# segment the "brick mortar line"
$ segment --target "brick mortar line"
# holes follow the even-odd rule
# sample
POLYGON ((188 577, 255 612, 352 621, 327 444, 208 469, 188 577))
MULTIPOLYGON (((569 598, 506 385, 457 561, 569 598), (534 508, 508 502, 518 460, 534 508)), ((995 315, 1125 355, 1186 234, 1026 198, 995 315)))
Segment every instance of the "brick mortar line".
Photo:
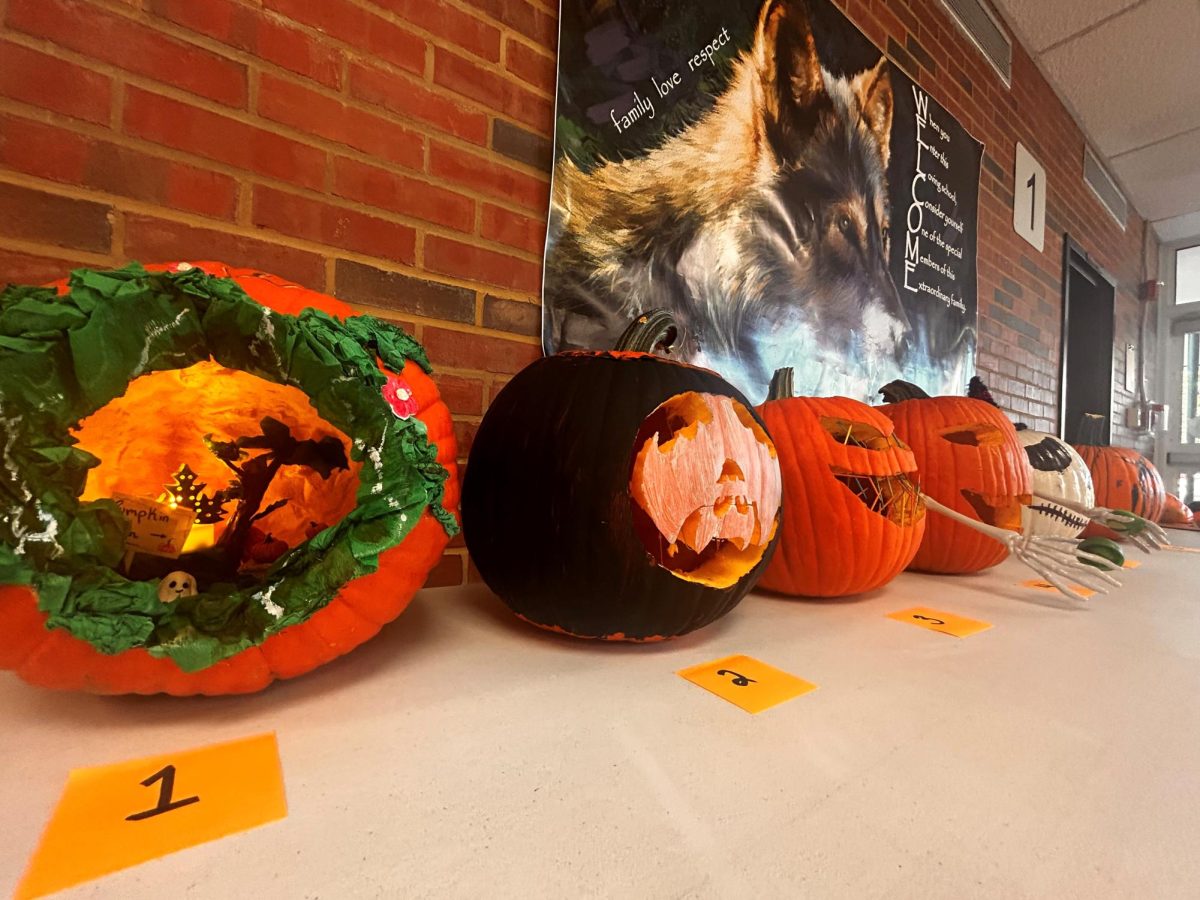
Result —
MULTIPOLYGON (((117 131, 8 98, 0 97, 0 113, 7 113, 87 137, 142 151, 148 154, 228 176, 237 180, 251 178, 273 187, 283 187, 295 190, 311 190, 273 176, 235 167, 229 164, 117 131)), ((334 145, 342 148, 338 155, 435 187, 447 190, 473 200, 484 202, 531 219, 540 220, 544 214, 504 199, 488 195, 448 179, 440 179, 424 171, 409 169, 344 145, 334 145)), ((430 147, 425 145, 426 165, 430 156, 430 147)))
MULTIPOLYGON (((511 32, 504 37, 507 42, 515 41, 536 52, 540 55, 552 61, 557 61, 557 51, 551 49, 545 45, 534 43, 532 39, 519 32, 511 32)), ((525 82, 519 82, 523 84, 528 84, 525 82)))
MULTIPOLYGON (((382 312, 390 314, 379 318, 412 321, 415 326, 434 326, 447 330, 508 341, 523 345, 540 345, 540 336, 534 336, 502 331, 468 323, 460 323, 434 317, 409 315, 399 310, 359 303, 347 303, 354 311, 375 315, 382 312)), ((73 257, 98 267, 110 268, 119 265, 126 257, 116 253, 103 254, 12 238, 0 236, 0 249, 32 256, 47 258, 73 257)), ((514 376, 506 373, 498 373, 485 369, 475 369, 438 365, 434 374, 455 375, 487 383, 483 375, 509 379, 514 376)), ((477 415, 472 414, 461 417, 465 419, 479 419, 477 415)))
MULTIPOLYGON (((89 0, 93 5, 131 21, 135 21, 182 41, 228 58, 253 57, 252 54, 198 31, 193 31, 184 26, 141 7, 132 7, 117 0, 89 0)), ((473 58, 488 63, 492 62, 443 35, 428 31, 396 13, 363 0, 345 0, 350 4, 392 24, 433 46, 441 46, 447 49, 455 48, 473 58)), ((336 37, 275 10, 268 9, 257 3, 249 3, 233 0, 240 6, 254 10, 280 24, 285 24, 311 36, 318 36, 322 43, 361 54, 361 49, 336 37)), ((505 32, 521 33, 482 14, 479 10, 454 0, 443 1, 473 19, 498 31, 501 47, 505 32)))
POLYGON ((123 197, 119 197, 29 176, 6 169, 0 171, 0 184, 9 184, 68 199, 79 200, 109 207, 116 213, 131 213, 207 230, 222 230, 227 233, 269 244, 308 252, 323 258, 332 256, 366 264, 378 269, 477 292, 481 291, 498 296, 505 292, 521 294, 511 288, 406 266, 396 261, 373 256, 353 249, 336 247, 260 228, 246 227, 228 220, 210 219, 199 215, 123 197))
MULTIPOLYGON (((261 181, 252 176, 237 180, 234 215, 232 219, 179 210, 120 194, 116 194, 82 185, 45 178, 0 166, 0 179, 9 181, 28 180, 30 185, 50 193, 64 194, 79 199, 114 206, 131 206, 131 211, 162 210, 172 213, 194 216, 206 222, 210 228, 229 224, 245 226, 294 238, 266 227, 253 225, 253 190, 260 186, 317 202, 331 209, 357 213, 392 224, 413 228, 420 235, 431 234, 481 249, 499 253, 518 261, 541 264, 543 255, 486 238, 481 234, 482 206, 476 205, 474 225, 476 232, 457 231, 446 226, 376 207, 326 191, 308 188, 288 182, 279 182, 268 177, 261 181)), ((530 211, 524 210, 526 218, 539 221, 530 211)), ((235 170, 244 176, 250 174, 235 170)), ((325 248, 333 245, 319 244, 325 248)))
MULTIPOLYGON (((304 145, 326 150, 330 147, 344 147, 343 155, 362 152, 349 147, 262 117, 247 107, 231 107, 145 76, 122 69, 68 49, 49 41, 6 30, 4 35, 17 44, 75 64, 122 82, 197 108, 295 141, 304 145)), ((383 107, 370 105, 344 94, 333 91, 280 67, 272 67, 281 75, 291 77, 306 87, 362 112, 367 112, 426 137, 434 137, 459 149, 487 153, 487 159, 522 173, 549 181, 549 173, 453 135, 411 118, 405 118, 383 107)), ((529 126, 505 115, 500 111, 481 106, 480 110, 529 130, 529 126)), ((473 102, 451 91, 444 99, 473 102)), ((247 104, 250 98, 247 84, 247 104)), ((368 159, 376 158, 361 154, 368 159)))
POLYGON ((86 251, 7 236, 0 236, 0 249, 40 257, 60 258, 64 256, 76 257, 83 260, 92 262, 98 266, 113 266, 118 258, 111 250, 111 242, 109 253, 103 254, 92 251, 86 251))

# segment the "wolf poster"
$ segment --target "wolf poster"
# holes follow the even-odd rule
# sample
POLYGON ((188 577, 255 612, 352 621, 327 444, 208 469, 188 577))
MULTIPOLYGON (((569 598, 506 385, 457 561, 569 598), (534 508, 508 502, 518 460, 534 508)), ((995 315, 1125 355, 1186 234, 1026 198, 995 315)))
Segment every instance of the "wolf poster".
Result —
POLYGON ((543 290, 543 350, 609 348, 636 313, 666 308, 678 321, 677 358, 719 371, 756 403, 764 399, 774 370, 792 366, 797 393, 870 398, 882 384, 900 376, 934 393, 960 393, 974 368, 976 328, 976 256, 978 185, 982 146, 826 0, 562 0, 554 173, 543 290))

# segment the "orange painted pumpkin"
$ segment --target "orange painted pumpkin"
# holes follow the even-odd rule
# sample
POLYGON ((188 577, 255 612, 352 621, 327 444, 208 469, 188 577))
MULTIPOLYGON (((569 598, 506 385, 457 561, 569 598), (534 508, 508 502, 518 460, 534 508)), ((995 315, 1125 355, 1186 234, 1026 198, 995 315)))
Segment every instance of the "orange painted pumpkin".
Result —
MULTIPOLYGON (((302 675, 361 645, 402 612, 439 558, 453 531, 458 498, 455 443, 450 413, 423 367, 421 349, 399 330, 370 318, 355 318, 346 304, 271 275, 210 262, 149 267, 151 274, 137 266, 111 273, 84 273, 94 284, 123 282, 141 304, 161 303, 168 324, 203 319, 205 343, 192 343, 188 354, 166 326, 145 332, 156 361, 139 367, 127 385, 131 390, 147 379, 183 377, 236 387, 238 378, 263 381, 262 392, 297 391, 303 401, 305 383, 296 373, 305 363, 325 372, 326 397, 309 396, 297 428, 339 433, 322 412, 357 391, 355 400, 380 433, 414 443, 424 475, 416 477, 406 461, 384 476, 380 448, 353 434, 348 472, 335 475, 351 479, 349 493, 338 494, 332 478, 305 488, 267 522, 288 532, 289 551, 266 574, 256 597, 262 608, 244 609, 245 617, 276 615, 253 643, 207 665, 189 666, 149 645, 107 653, 39 609, 39 592, 27 584, 0 585, 0 664, 34 685, 107 694, 231 694, 259 691, 274 680, 302 675), (293 573, 321 571, 332 590, 316 598, 291 623, 278 617, 294 585, 293 573), (290 374, 276 383, 269 378, 273 339, 281 330, 297 336, 284 367, 290 374), (368 553, 370 560, 361 570, 298 569, 348 555, 352 539, 355 553, 368 553), (260 340, 237 342, 234 315, 216 324, 235 305, 239 315, 258 321, 260 340), (381 390, 383 384, 399 385, 416 412, 404 422, 381 390), (195 298, 209 285, 228 279, 246 294, 222 286, 223 307, 211 296, 198 306, 195 298), (343 508, 327 509, 303 491, 321 494, 327 489, 338 495, 343 508), (389 501, 399 506, 400 473, 415 493, 402 496, 410 515, 386 509, 389 501), (178 371, 169 364, 173 353, 183 360, 210 352, 212 358, 178 371), (314 534, 310 513, 335 524, 314 534), (295 323, 315 322, 323 337, 295 323), (384 358, 406 360, 390 372, 384 358), (165 357, 154 339, 169 342, 165 357), (343 378, 332 368, 345 365, 343 378)), ((124 420, 146 429, 143 435, 121 435, 132 462, 104 473, 104 461, 85 463, 100 478, 144 480, 143 492, 163 483, 162 472, 142 473, 134 461, 157 452, 156 446, 136 448, 135 441, 155 442, 156 414, 136 416, 124 420)), ((122 518, 107 492, 90 502, 79 484, 63 492, 65 508, 122 518)), ((60 296, 90 289, 77 274, 55 285, 60 296)), ((114 564, 106 576, 132 589, 145 587, 121 576, 114 564)), ((200 416, 203 406, 182 401, 177 405, 200 416)), ((235 415, 239 404, 227 397, 229 415, 235 415)), ((200 597, 172 599, 181 604, 204 598, 200 597)), ((109 407, 93 402, 97 415, 109 407)), ((0 296, 0 321, 7 310, 0 296)))
POLYGON ((1153 464, 1137 451, 1130 448, 1075 445, 1076 449, 1087 464, 1092 475, 1098 506, 1128 510, 1150 521, 1157 521, 1166 503, 1165 485, 1153 464))
MULTIPOLYGON (((897 436, 912 448, 921 477, 922 491, 953 510, 993 526, 1020 532, 1023 506, 1031 502, 1031 480, 1026 456, 1013 425, 997 407, 977 399, 949 396, 932 398, 915 386, 895 381, 881 391, 887 403, 878 409, 894 422, 897 436)), ((910 566, 913 570, 949 574, 971 573, 995 566, 1006 558, 1007 550, 1000 543, 945 516, 929 516, 922 544, 910 566)))
POLYGON ((866 592, 886 584, 909 565, 921 544, 926 525, 926 512, 917 487, 917 465, 913 452, 896 437, 893 421, 878 411, 858 401, 842 397, 792 397, 791 369, 777 371, 768 400, 757 409, 775 443, 783 477, 784 500, 782 525, 776 553, 758 585, 793 596, 838 597, 866 592))
POLYGON ((1165 497, 1164 508, 1159 520, 1162 523, 1176 525, 1195 525, 1195 517, 1193 512, 1178 496, 1168 493, 1165 497))

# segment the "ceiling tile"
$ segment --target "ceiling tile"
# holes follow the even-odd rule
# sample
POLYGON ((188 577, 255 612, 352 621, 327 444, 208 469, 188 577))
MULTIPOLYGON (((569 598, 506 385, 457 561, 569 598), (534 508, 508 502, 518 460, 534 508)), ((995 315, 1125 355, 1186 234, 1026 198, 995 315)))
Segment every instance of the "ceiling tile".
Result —
POLYGON ((998 0, 997 5, 1006 19, 1019 33, 1023 43, 1029 51, 1038 52, 1086 28, 1094 23, 1136 4, 1139 0, 1067 0, 1063 2, 1049 2, 1045 0, 998 0))
POLYGON ((1161 241, 1165 242, 1182 241, 1200 241, 1200 210, 1170 219, 1155 222, 1154 227, 1161 241))
POLYGON ((1200 4, 1195 0, 1151 0, 1096 29, 1061 45, 1039 57, 1042 68, 1076 112, 1101 153, 1110 159, 1127 151, 1200 126, 1200 4))
POLYGON ((1136 208, 1146 217, 1152 220, 1165 219, 1185 214, 1200 207, 1200 128, 1188 134, 1112 159, 1110 167, 1129 193, 1136 208))

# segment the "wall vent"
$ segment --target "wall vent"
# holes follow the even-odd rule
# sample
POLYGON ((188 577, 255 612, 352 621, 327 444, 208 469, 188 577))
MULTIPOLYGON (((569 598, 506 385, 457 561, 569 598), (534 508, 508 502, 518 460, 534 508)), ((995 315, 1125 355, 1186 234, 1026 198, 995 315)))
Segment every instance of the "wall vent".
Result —
POLYGON ((1006 85, 1011 87, 1012 53, 1012 43, 999 21, 984 4, 983 0, 942 0, 943 5, 949 10, 959 27, 978 48, 1000 75, 1006 85))
POLYGON ((1128 200, 1093 152, 1085 145, 1084 152, 1084 180, 1122 229, 1125 230, 1128 211, 1128 200))

